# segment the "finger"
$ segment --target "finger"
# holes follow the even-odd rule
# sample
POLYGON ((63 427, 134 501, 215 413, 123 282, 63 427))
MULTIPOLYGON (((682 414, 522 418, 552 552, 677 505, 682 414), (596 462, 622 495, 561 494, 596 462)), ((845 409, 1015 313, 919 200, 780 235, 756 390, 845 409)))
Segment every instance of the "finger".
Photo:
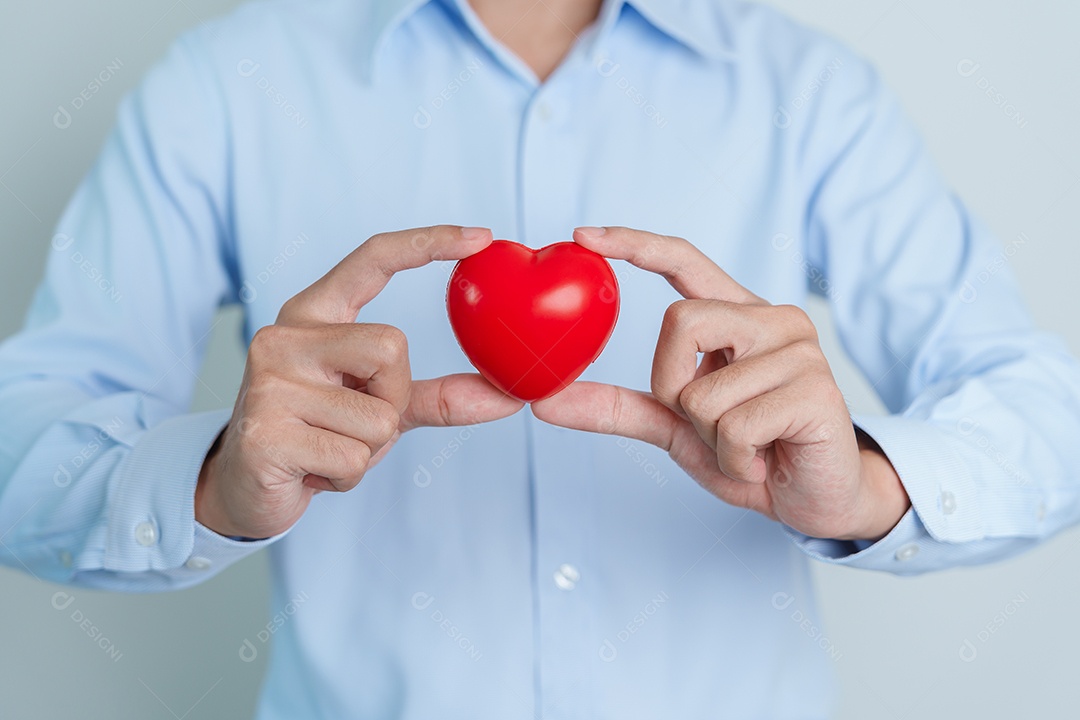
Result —
POLYGON ((361 441, 374 453, 392 440, 398 429, 400 415, 392 405, 384 400, 346 387, 306 384, 299 384, 289 400, 290 408, 295 416, 309 425, 361 441))
MULTIPOLYGON (((253 338, 249 354, 249 362, 255 375, 295 377, 341 385, 346 383, 346 375, 359 381, 359 390, 387 401, 400 412, 407 406, 411 381, 407 339, 401 331, 390 325, 348 323, 303 327, 274 325, 261 328, 253 338)), ((350 386, 358 384, 349 379, 350 386)))
POLYGON ((685 412, 679 401, 679 395, 687 385, 695 379, 697 368, 697 353, 730 350, 730 362, 734 363, 754 354, 769 352, 789 344, 800 337, 801 330, 791 324, 771 321, 779 309, 768 306, 743 305, 717 300, 683 300, 672 304, 664 315, 653 363, 651 388, 655 398, 679 414, 685 412))
POLYGON ((763 487, 732 480, 719 471, 715 452, 698 439, 690 425, 647 394, 620 387, 579 380, 555 396, 530 404, 536 418, 554 425, 582 431, 616 435, 646 442, 665 450, 680 467, 704 487, 722 500, 736 506, 753 509, 772 517, 768 494, 763 487))
POLYGON ((679 395, 678 403, 686 412, 702 440, 712 448, 716 447, 716 424, 720 417, 735 408, 759 396, 775 390, 796 378, 806 370, 806 363, 799 361, 798 351, 785 352, 786 348, 779 351, 747 358, 706 375, 688 384, 679 395))
POLYGON ((279 324, 352 323, 362 307, 380 292, 395 273, 407 269, 420 267, 436 260, 457 260, 476 253, 492 242, 491 230, 483 228, 463 228, 459 226, 439 225, 430 227, 377 234, 355 249, 320 279, 285 303, 278 316, 279 324))
POLYGON ((295 463, 305 475, 303 483, 316 489, 343 492, 350 490, 358 484, 366 471, 371 455, 370 448, 361 441, 319 428, 304 426, 297 429, 297 446, 294 452, 295 463))
POLYGON ((407 407, 411 390, 411 374, 407 338, 398 328, 388 325, 369 323, 356 324, 345 323, 316 334, 319 339, 309 346, 313 356, 321 360, 323 368, 333 368, 331 378, 336 381, 341 373, 347 373, 360 382, 360 388, 367 394, 386 401, 399 413, 407 407))
POLYGON ((819 409, 807 406, 807 393, 797 384, 788 384, 776 391, 761 395, 728 411, 717 422, 716 452, 718 465, 725 475, 737 481, 759 484, 765 482, 767 470, 761 451, 777 441, 792 437, 813 420, 819 409))
POLYGON ((687 240, 623 227, 581 227, 574 230, 573 239, 583 246, 608 258, 625 260, 638 267, 661 275, 684 297, 693 299, 708 298, 743 304, 768 304, 763 300, 739 284, 707 256, 687 240))
POLYGON ((497 420, 514 414, 524 406, 523 402, 506 394, 492 385, 479 374, 466 374, 450 375, 434 379, 413 381, 409 404, 401 418, 401 431, 422 427, 439 427, 469 425, 497 420))
POLYGON ((553 397, 531 403, 532 413, 542 421, 570 429, 621 436, 636 439, 670 451, 682 420, 648 394, 617 386, 578 380, 553 397))
POLYGON ((393 436, 372 456, 368 463, 368 469, 370 469, 379 463, 388 453, 396 443, 401 435, 400 430, 394 432, 393 436))

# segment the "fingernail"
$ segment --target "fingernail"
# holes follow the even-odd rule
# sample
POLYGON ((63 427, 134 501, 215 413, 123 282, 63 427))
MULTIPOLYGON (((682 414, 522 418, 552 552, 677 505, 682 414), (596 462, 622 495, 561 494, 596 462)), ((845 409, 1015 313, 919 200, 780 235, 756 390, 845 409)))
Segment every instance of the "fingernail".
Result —
POLYGON ((606 227, 584 226, 576 228, 575 232, 581 233, 587 237, 592 238, 598 237, 604 234, 606 231, 606 227))
POLYGON ((481 227, 463 227, 461 231, 463 239, 471 241, 480 239, 487 236, 489 229, 481 227))

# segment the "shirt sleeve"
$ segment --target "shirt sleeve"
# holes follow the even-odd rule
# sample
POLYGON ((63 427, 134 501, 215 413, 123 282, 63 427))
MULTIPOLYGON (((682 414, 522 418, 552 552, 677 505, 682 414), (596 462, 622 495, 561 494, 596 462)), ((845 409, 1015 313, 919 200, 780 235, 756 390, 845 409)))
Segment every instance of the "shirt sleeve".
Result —
POLYGON ((797 544, 812 556, 828 562, 906 574, 991 561, 1023 550, 1080 520, 1078 468, 1080 462, 1080 368, 1060 339, 1034 329, 1010 269, 1010 259, 1025 250, 1030 238, 1022 234, 1002 245, 946 187, 916 131, 867 63, 850 57, 812 100, 793 128, 807 201, 804 236, 814 289, 829 301, 843 345, 882 398, 889 415, 853 417, 853 423, 877 442, 894 466, 912 502, 912 509, 886 537, 875 543, 849 543, 792 534, 797 544))
POLYGON ((236 300, 235 267, 229 245, 228 126, 221 94, 196 34, 182 38, 120 106, 118 121, 94 167, 81 184, 51 239, 46 275, 33 300, 23 330, 0 345, 0 562, 47 580, 119 590, 147 591, 191 585, 278 538, 246 543, 219 536, 194 520, 194 490, 205 455, 229 419, 228 411, 187 415, 197 372, 218 306, 236 300))

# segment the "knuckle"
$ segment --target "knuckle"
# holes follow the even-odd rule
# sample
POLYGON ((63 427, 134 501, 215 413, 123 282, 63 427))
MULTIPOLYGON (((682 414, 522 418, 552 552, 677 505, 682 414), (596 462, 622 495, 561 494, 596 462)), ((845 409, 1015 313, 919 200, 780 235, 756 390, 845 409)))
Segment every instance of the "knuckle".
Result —
POLYGON ((370 325, 370 329, 374 334, 373 345, 378 348, 381 356, 390 363, 397 364, 408 357, 408 341, 403 331, 396 327, 389 325, 370 325))
POLYGON ((363 443, 357 442, 350 444, 348 448, 343 448, 342 453, 344 463, 346 470, 346 477, 355 478, 358 483, 366 470, 367 465, 371 457, 371 452, 367 445, 363 443))
POLYGON ((624 410, 624 401, 622 392, 616 389, 614 392, 614 397, 611 406, 611 413, 608 421, 611 429, 622 427, 624 410))
POLYGON ((261 358, 276 353, 285 341, 286 330, 277 324, 263 326, 257 330, 253 336, 249 346, 249 357, 261 358))
POLYGON ((283 482, 276 474, 270 473, 261 473, 255 476, 254 485, 254 489, 260 494, 271 496, 283 486, 296 481, 297 477, 290 477, 287 481, 283 482))
POLYGON ((262 327, 253 337, 247 353, 247 364, 254 375, 272 372, 282 373, 287 371, 297 358, 297 348, 303 347, 302 338, 298 335, 305 332, 297 328, 274 325, 262 327))
POLYGON ((694 261, 693 256, 697 248, 690 241, 678 236, 659 236, 653 240, 654 247, 652 253, 657 254, 664 253, 670 260, 670 265, 661 274, 666 278, 670 280, 681 276, 692 268, 694 261))
POLYGON ((655 245, 655 251, 660 252, 662 248, 666 247, 681 253, 695 248, 689 240, 679 236, 664 235, 666 236, 660 236, 653 241, 655 245))
POLYGON ((290 460, 287 443, 283 441, 283 434, 270 419, 253 421, 240 431, 236 439, 235 456, 241 464, 251 469, 256 468, 261 470, 254 475, 256 485, 263 490, 271 490, 284 480, 296 474, 297 469, 290 460))
POLYGON ((381 401, 376 405, 369 422, 370 429, 374 439, 381 445, 390 440, 398 429, 400 418, 396 410, 388 403, 381 401))
POLYGON ((361 245, 361 252, 368 267, 377 273, 387 277, 393 274, 386 266, 387 253, 391 252, 396 240, 395 233, 389 232, 380 232, 371 236, 361 245))
POLYGON ((298 316, 303 305, 302 293, 291 297, 283 303, 278 315, 279 319, 285 319, 298 316))
POLYGON ((683 389, 679 395, 679 403, 689 416, 700 418, 707 414, 711 392, 711 388, 706 388, 703 382, 696 381, 689 384, 683 389))
POLYGON ((246 405, 258 407, 266 404, 271 401, 279 398, 286 393, 290 385, 289 381, 273 372, 265 371, 257 371, 251 375, 245 395, 246 405))
POLYGON ((785 323, 795 331, 799 336, 817 338, 816 329, 813 322, 804 309, 794 305, 781 305, 776 308, 785 323))
POLYGON ((376 245, 386 243, 392 235, 387 232, 381 232, 371 235, 362 245, 376 245))
POLYGON ((652 237, 643 243, 631 253, 630 262, 637 266, 648 265, 657 254, 657 240, 652 237))
POLYGON ((822 407, 842 407, 847 409, 847 401, 831 373, 832 372, 824 371, 814 376, 811 388, 811 394, 815 397, 821 398, 822 407))
POLYGON ((440 420, 445 426, 449 427, 454 425, 455 415, 446 392, 439 392, 436 397, 437 403, 438 413, 440 420))
POLYGON ((241 418, 239 422, 230 424, 227 430, 228 437, 234 444, 240 455, 250 456, 254 450, 260 446, 261 437, 260 432, 267 423, 257 414, 250 414, 241 418))
POLYGON ((722 443, 728 446, 733 446, 741 444, 744 437, 746 437, 748 424, 744 415, 735 413, 727 413, 717 421, 717 430, 718 442, 722 443))
POLYGON ((409 243, 413 250, 423 253, 429 252, 440 236, 446 234, 451 228, 446 225, 435 225, 412 229, 409 233, 409 243))
POLYGON ((816 342, 808 339, 802 339, 790 345, 789 351, 797 358, 807 364, 816 364, 821 362, 824 358, 822 351, 816 342))
POLYGON ((322 435, 315 435, 312 440, 312 447, 314 451, 327 460, 329 465, 338 469, 338 479, 350 477, 363 473, 370 455, 366 445, 360 442, 347 443, 340 440, 322 435))
POLYGON ((669 239, 661 236, 648 235, 635 251, 633 260, 640 264, 648 263, 663 251, 663 247, 667 243, 669 239))
POLYGON ((345 468, 341 477, 331 480, 335 488, 342 492, 346 492, 358 486, 364 477, 368 460, 370 456, 368 452, 357 452, 350 462, 345 468))
POLYGON ((358 475, 345 477, 333 480, 332 483, 339 492, 347 492, 358 486, 362 479, 363 475, 358 475))
POLYGON ((686 328, 695 313, 695 301, 684 299, 672 303, 665 312, 663 324, 673 330, 681 330, 686 328))

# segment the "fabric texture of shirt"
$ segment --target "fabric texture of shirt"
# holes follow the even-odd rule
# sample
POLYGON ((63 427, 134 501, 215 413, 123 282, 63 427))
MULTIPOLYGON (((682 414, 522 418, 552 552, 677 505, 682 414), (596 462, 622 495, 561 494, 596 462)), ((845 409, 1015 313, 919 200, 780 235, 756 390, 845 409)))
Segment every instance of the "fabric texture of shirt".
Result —
MULTIPOLYGON (((266 545, 272 557, 274 610, 295 609, 277 632, 258 717, 822 718, 830 712, 831 649, 791 618, 796 610, 820 627, 808 574, 810 559, 902 574, 983 562, 1018 552, 1076 521, 1080 372, 1060 340, 1033 329, 998 243, 945 186, 912 125, 870 67, 846 48, 761 6, 718 0, 612 0, 546 83, 496 41, 464 1, 289 0, 251 4, 183 36, 120 107, 116 128, 58 224, 44 279, 21 332, 0 347, 0 561, 52 581, 119 591, 156 591, 191 586, 266 545), (282 536, 248 543, 222 537, 194 521, 193 494, 202 460, 231 412, 189 413, 196 374, 220 305, 243 304, 245 342, 293 296, 376 232, 441 223, 481 225, 534 248, 567 239, 577 225, 624 225, 688 238, 747 288, 774 303, 805 304, 812 293, 827 299, 844 346, 891 413, 853 418, 888 454, 914 504, 890 535, 873 544, 810 538, 712 497, 653 446, 552 427, 523 412, 489 425, 408 432, 354 492, 318 495, 303 518, 282 536)), ((397 275, 358 320, 394 324, 406 332, 417 378, 470 370, 446 321, 444 298, 449 262, 397 275)), ((678 298, 661 277, 616 262, 624 302, 614 337, 584 378, 647 389, 654 342, 665 308, 678 298)))

